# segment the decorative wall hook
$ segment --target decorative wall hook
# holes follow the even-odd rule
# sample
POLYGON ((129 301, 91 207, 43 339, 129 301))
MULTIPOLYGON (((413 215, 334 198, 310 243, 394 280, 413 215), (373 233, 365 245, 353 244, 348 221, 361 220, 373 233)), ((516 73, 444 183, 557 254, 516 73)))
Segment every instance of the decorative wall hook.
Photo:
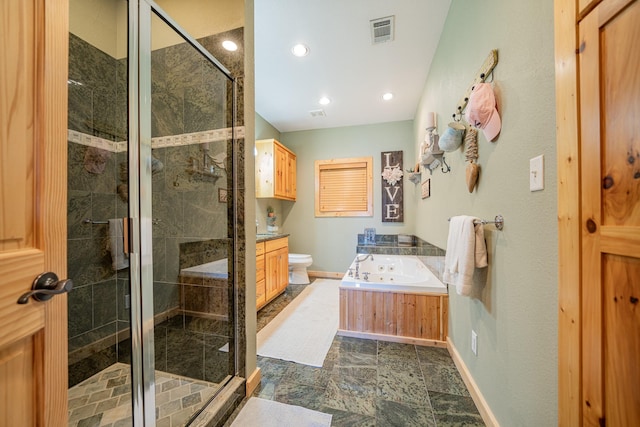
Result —
POLYGON ((464 95, 458 102, 456 108, 456 114, 463 112, 468 102, 470 94, 475 84, 483 82, 491 75, 493 81, 493 70, 498 62, 498 54, 497 50, 492 50, 487 57, 481 67, 478 71, 475 76, 464 95))
POLYGON ((442 158, 442 165, 441 170, 443 173, 447 173, 451 171, 451 170, 450 166, 446 163, 446 160, 444 156, 442 158), (445 168, 446 166, 446 170, 445 168))

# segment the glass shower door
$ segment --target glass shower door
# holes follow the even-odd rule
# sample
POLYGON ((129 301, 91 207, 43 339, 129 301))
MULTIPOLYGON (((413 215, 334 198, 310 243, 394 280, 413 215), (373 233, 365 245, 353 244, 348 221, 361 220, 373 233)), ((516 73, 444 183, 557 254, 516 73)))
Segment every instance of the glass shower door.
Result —
POLYGON ((123 229, 127 222, 129 208, 128 191, 128 93, 127 0, 104 1, 100 3, 72 0, 70 6, 68 101, 68 210, 67 219, 68 275, 74 280, 74 288, 68 297, 69 425, 101 425, 131 421, 131 347, 129 260, 125 252, 123 229))
POLYGON ((234 250, 233 191, 232 172, 234 97, 233 80, 212 61, 211 54, 202 47, 211 37, 196 41, 178 32, 175 23, 155 8, 151 20, 150 85, 151 177, 151 221, 152 225, 154 348, 156 414, 158 423, 170 422, 179 425, 195 417, 203 406, 235 373, 233 258, 234 250))
POLYGON ((117 0, 94 2, 70 0, 68 237, 69 275, 77 286, 69 296, 69 425, 188 425, 208 402, 237 373, 234 268, 236 222, 234 173, 235 107, 236 86, 228 71, 212 56, 219 34, 193 40, 153 2, 117 0))

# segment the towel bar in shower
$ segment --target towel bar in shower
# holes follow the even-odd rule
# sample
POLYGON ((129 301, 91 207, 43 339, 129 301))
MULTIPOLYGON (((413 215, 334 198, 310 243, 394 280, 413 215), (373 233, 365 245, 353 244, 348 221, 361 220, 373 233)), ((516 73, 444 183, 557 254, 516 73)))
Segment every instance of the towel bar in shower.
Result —
MULTIPOLYGON (((495 224, 496 229, 501 231, 502 229, 503 231, 504 224, 504 220, 503 216, 499 214, 495 217, 493 221, 483 219, 474 221, 475 224, 480 224, 484 225, 489 224, 495 224)), ((451 217, 447 220, 450 221, 451 217)))
MULTIPOLYGON (((108 224, 108 221, 104 220, 93 220, 89 218, 87 218, 83 220, 83 223, 88 224, 108 224)), ((158 219, 153 219, 151 223, 156 224, 160 222, 162 220, 158 219)))

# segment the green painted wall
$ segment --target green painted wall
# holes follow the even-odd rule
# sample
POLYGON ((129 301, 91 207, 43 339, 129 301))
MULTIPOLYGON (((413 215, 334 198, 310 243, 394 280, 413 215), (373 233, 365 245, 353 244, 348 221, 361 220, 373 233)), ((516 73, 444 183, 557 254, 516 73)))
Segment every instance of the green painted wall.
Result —
POLYGON ((285 232, 290 233, 290 252, 311 254, 314 262, 310 270, 333 272, 345 272, 356 254, 357 233, 363 233, 365 227, 374 227, 379 234, 413 233, 415 226, 415 211, 412 201, 418 193, 417 187, 406 179, 404 181, 405 210, 403 223, 383 223, 381 212, 381 152, 402 150, 404 157, 404 170, 415 165, 413 121, 402 121, 360 126, 282 133, 281 142, 297 155, 297 202, 282 202, 282 227, 285 232), (328 218, 315 218, 315 161, 339 158, 364 157, 373 156, 374 217, 328 218))
POLYGON ((445 156, 453 171, 447 174, 435 173, 431 179, 431 198, 423 200, 415 197, 416 235, 446 249, 447 240, 447 219, 453 215, 468 214, 491 220, 497 213, 505 216, 504 232, 495 231, 492 226, 485 226, 489 255, 488 279, 478 298, 461 297, 450 291, 450 337, 500 424, 504 426, 548 426, 557 424, 557 243, 553 2, 549 0, 494 0, 479 2, 453 0, 441 39, 427 79, 414 124, 414 149, 416 153, 425 133, 424 127, 426 112, 438 112, 439 133, 443 132, 460 98, 492 48, 498 49, 499 62, 493 74, 503 124, 501 134, 494 143, 479 136, 480 179, 476 191, 470 195, 465 184, 465 159, 462 149, 445 156), (544 153, 545 169, 545 190, 538 192, 529 192, 529 159, 544 153), (478 356, 473 355, 470 348, 472 328, 478 333, 478 356))
POLYGON ((256 140, 273 138, 280 141, 280 132, 260 115, 256 113, 255 116, 255 134, 256 140))

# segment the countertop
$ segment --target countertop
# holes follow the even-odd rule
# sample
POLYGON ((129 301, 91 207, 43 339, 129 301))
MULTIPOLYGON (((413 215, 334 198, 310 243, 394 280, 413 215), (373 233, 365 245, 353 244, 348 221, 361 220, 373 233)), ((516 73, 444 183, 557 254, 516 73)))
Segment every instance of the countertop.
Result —
POLYGON ((286 233, 260 233, 256 235, 256 243, 272 240, 275 240, 281 238, 287 237, 290 235, 286 233))

